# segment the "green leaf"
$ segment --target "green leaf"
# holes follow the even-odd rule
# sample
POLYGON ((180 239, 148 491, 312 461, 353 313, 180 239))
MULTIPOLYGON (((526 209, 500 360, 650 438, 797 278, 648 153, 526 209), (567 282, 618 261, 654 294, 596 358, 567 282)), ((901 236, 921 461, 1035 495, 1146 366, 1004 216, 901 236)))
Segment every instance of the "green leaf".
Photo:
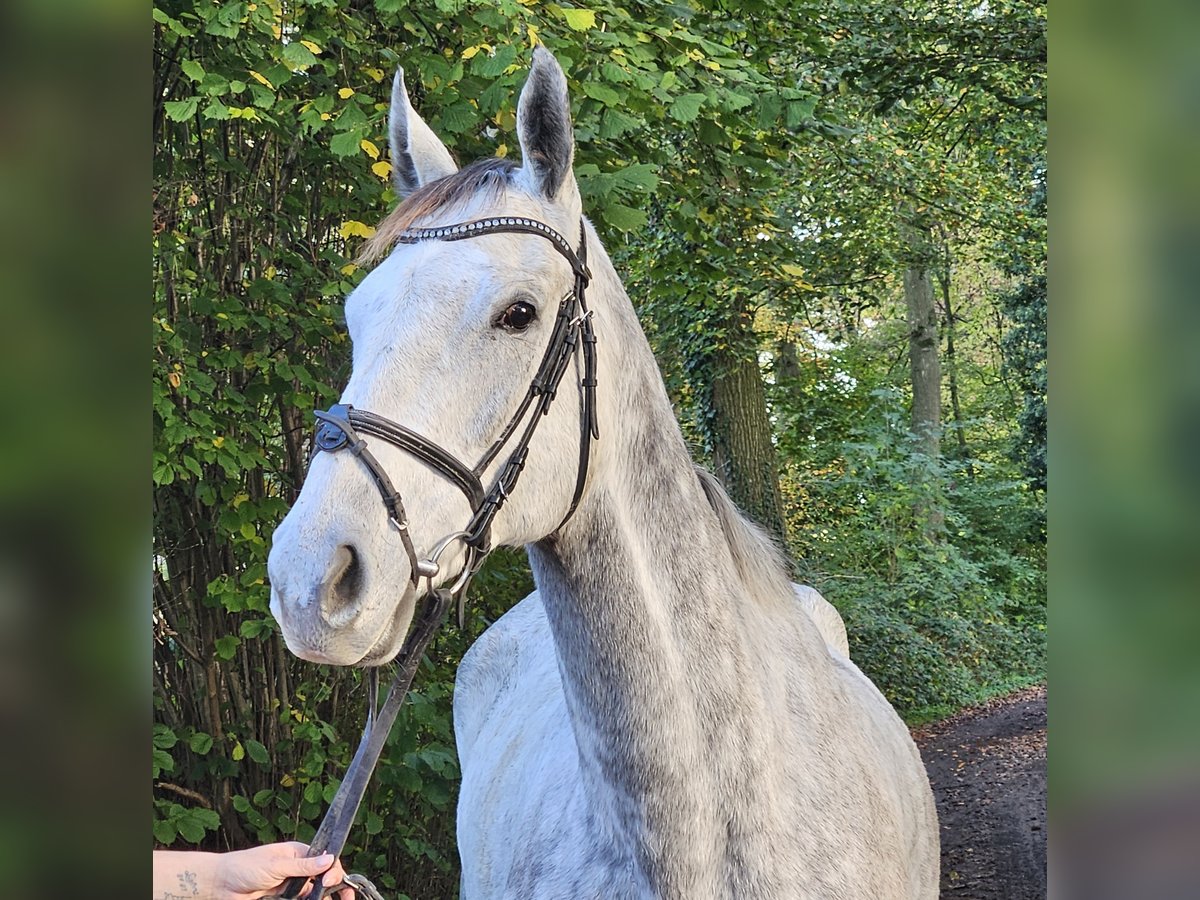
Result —
POLYGON ((468 103, 463 101, 443 110, 441 116, 441 125, 448 131, 456 134, 465 132, 475 125, 477 118, 477 111, 468 103))
POLYGON ((294 41, 285 45, 282 52, 282 57, 285 62, 294 68, 307 68, 317 62, 317 57, 306 47, 298 41, 294 41))
POLYGON ((631 189, 647 192, 652 192, 658 187, 658 180, 656 168, 653 164, 645 163, 641 163, 623 167, 614 173, 617 182, 621 185, 631 189))
POLYGON ((222 121, 230 119, 231 115, 228 107, 216 99, 212 99, 202 112, 204 118, 222 121))
MULTIPOLYGON (((276 100, 276 95, 264 86, 254 83, 249 85, 254 105, 262 109, 267 110, 271 109, 276 100)), ((231 87, 237 83, 232 82, 231 87)))
POLYGON ((693 121, 698 115, 701 107, 706 99, 703 93, 690 93, 679 96, 672 104, 670 108, 670 115, 677 120, 685 123, 693 121))
POLYGON ((352 130, 338 133, 334 135, 330 142, 330 150, 336 156, 344 158, 358 154, 360 149, 360 143, 366 133, 357 129, 352 130))
POLYGON ((269 764, 269 755, 264 745, 256 740, 248 739, 246 742, 246 748, 251 759, 260 764, 265 765, 269 764))
POLYGON ((215 653, 220 659, 229 660, 233 658, 240 643, 240 639, 236 636, 231 635, 227 635, 216 639, 214 643, 215 653))
POLYGON ((152 12, 153 20, 161 24, 165 24, 171 32, 184 37, 190 37, 194 32, 186 27, 178 20, 172 17, 162 10, 155 8, 152 12))
POLYGON ((203 732, 196 732, 189 738, 188 743, 192 751, 201 755, 207 754, 210 750, 213 744, 213 739, 210 734, 203 732))
POLYGON ((175 823, 180 836, 189 843, 197 844, 203 840, 205 832, 204 826, 190 818, 181 818, 175 823))
POLYGON ((502 78, 494 81, 480 93, 478 100, 480 111, 485 115, 489 116, 496 113, 510 94, 511 89, 502 78))
POLYGON ((722 108, 728 111, 736 111, 752 104, 752 100, 744 95, 732 91, 728 91, 720 94, 720 104, 722 108))
POLYGON ((220 827, 220 817, 215 811, 204 808, 194 808, 189 812, 188 816, 208 830, 214 830, 220 827))
POLYGON ((177 836, 177 831, 174 824, 167 820, 154 820, 153 827, 153 834, 156 841, 163 845, 169 846, 173 844, 177 836))
MULTIPOLYGON (((293 72, 285 65, 281 63, 271 66, 260 73, 266 78, 275 89, 278 89, 293 78, 293 72)), ((332 105, 332 96, 327 99, 332 105)))
POLYGON ((568 25, 572 30, 581 31, 585 31, 595 27, 596 21, 596 15, 594 11, 582 9, 570 9, 564 8, 561 11, 568 25))
POLYGON ((630 115, 615 107, 607 107, 603 114, 599 131, 600 137, 607 138, 619 137, 629 131, 640 128, 643 126, 643 121, 630 115))
POLYGON ((472 60, 472 70, 479 76, 493 78, 499 76, 515 60, 517 51, 516 47, 512 45, 506 45, 496 50, 494 54, 477 54, 472 60))
POLYGON ((265 632, 271 632, 273 628, 269 620, 257 619, 251 619, 242 622, 239 628, 239 633, 241 637, 251 639, 258 638, 265 632))
POLYGON ((603 210, 603 218, 610 224, 619 230, 628 232, 644 227, 648 219, 646 212, 617 203, 610 203, 603 210))
POLYGON ((189 79, 195 82, 202 81, 206 74, 206 71, 200 63, 194 60, 185 60, 180 64, 183 72, 189 79))
POLYGON ((156 723, 153 730, 153 735, 152 742, 154 747, 161 749, 169 749, 177 744, 178 738, 174 731, 166 725, 160 723, 156 723))
POLYGON ((760 96, 757 114, 757 124, 760 129, 768 129, 774 126, 777 121, 782 110, 782 100, 777 94, 769 93, 760 96))
POLYGON ((229 91, 229 80, 222 76, 214 73, 207 73, 201 85, 201 91, 206 95, 212 97, 219 96, 229 91))
POLYGON ((618 64, 611 62, 605 62, 601 68, 601 72, 605 80, 610 83, 627 83, 632 80, 631 75, 618 64))
POLYGON ((698 132, 698 136, 703 143, 714 145, 724 145, 728 143, 725 131, 717 124, 707 119, 700 121, 698 132))
POLYGON ((174 770, 174 760, 166 751, 159 749, 152 750, 152 765, 155 778, 161 772, 170 772, 174 770))
POLYGON ((366 818, 365 828, 368 834, 373 835, 379 834, 382 830, 383 826, 383 820, 378 814, 373 811, 368 811, 366 818))
POLYGON ((811 118, 817 102, 815 97, 799 100, 789 101, 787 105, 786 118, 786 123, 789 128, 794 128, 811 118))
POLYGON ((167 118, 173 121, 185 121, 194 116, 198 106, 200 98, 197 95, 184 100, 176 101, 169 101, 164 104, 164 108, 167 118))
POLYGON ((596 82, 587 81, 582 84, 581 87, 584 94, 603 103, 607 106, 612 107, 618 106, 621 102, 621 97, 616 90, 603 84, 596 82))

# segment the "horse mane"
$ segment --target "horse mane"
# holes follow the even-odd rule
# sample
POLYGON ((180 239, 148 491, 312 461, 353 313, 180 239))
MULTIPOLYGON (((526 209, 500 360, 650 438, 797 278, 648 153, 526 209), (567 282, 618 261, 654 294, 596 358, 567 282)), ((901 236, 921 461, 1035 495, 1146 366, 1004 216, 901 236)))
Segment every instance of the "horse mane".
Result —
POLYGON ((418 221, 440 210, 465 200, 484 190, 497 194, 510 183, 518 164, 509 159, 489 157, 477 160, 455 172, 421 186, 411 193, 403 202, 387 215, 361 249, 356 260, 361 265, 372 264, 385 257, 395 245, 399 236, 418 221))
POLYGON ((761 527, 747 519, 737 508, 715 476, 698 465, 693 466, 708 501, 715 512, 732 555, 736 570, 744 586, 752 597, 794 599, 794 589, 787 573, 788 565, 786 556, 773 538, 761 527))

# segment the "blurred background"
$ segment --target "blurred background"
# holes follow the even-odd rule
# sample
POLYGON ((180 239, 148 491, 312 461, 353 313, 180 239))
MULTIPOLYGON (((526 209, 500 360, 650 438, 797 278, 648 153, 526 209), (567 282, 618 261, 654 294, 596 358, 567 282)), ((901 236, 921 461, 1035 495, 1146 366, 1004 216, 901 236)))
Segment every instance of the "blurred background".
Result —
MULTIPOLYGON (((1051 897, 1193 897, 1200 878, 1200 548, 1200 183, 1200 10, 1188 3, 1101 4, 1062 1, 1051 13, 1050 320, 1052 408, 1049 461, 1050 632, 1053 687, 1050 734, 1051 897)), ((4 108, 0 161, 4 325, 0 333, 7 430, 0 473, 4 543, 0 556, 0 702, 5 800, 0 819, 0 873, 17 897, 129 888, 148 877, 151 597, 149 593, 151 427, 146 314, 151 287, 147 234, 150 220, 150 8, 131 3, 26 3, 4 9, 4 108)))
POLYGON ((1052 697, 1050 703, 1051 893, 1078 897, 1185 897, 1200 889, 1200 656, 1200 340, 1200 58, 1196 51, 1200 12, 1194 3, 1059 4, 1051 15, 1051 379, 1054 395, 1050 447, 1050 596, 1052 697))

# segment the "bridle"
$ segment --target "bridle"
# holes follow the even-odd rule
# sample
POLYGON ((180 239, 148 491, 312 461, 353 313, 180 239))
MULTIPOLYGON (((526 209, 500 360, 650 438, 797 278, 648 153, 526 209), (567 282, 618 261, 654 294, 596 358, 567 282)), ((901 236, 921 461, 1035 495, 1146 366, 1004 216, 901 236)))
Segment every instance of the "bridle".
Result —
POLYGON ((450 590, 461 601, 468 584, 490 551, 490 529, 492 521, 515 487, 524 466, 530 442, 539 422, 548 410, 573 355, 582 351, 581 406, 579 457, 574 495, 559 528, 573 515, 585 485, 591 441, 598 437, 595 409, 595 335, 584 293, 591 276, 586 263, 586 233, 581 220, 579 252, 575 252, 560 233, 536 220, 520 217, 496 217, 435 228, 410 229, 398 236, 398 243, 416 243, 430 240, 455 241, 496 233, 527 233, 544 237, 572 265, 574 286, 561 301, 544 356, 521 403, 503 431, 473 467, 468 467, 444 448, 407 427, 378 415, 341 403, 314 414, 321 422, 316 434, 315 450, 329 452, 348 449, 363 463, 381 495, 391 525, 398 533, 410 563, 411 583, 416 587, 423 576, 430 581, 440 573, 439 559, 449 546, 460 540, 468 553, 463 568, 450 590), (416 457, 463 492, 473 512, 467 526, 438 540, 425 559, 419 558, 408 532, 408 522, 401 497, 377 459, 369 451, 361 434, 376 436, 416 457), (485 492, 481 477, 516 433, 524 420, 525 426, 490 488, 485 492))
MULTIPOLYGON (((561 299, 544 355, 514 415, 477 463, 470 467, 438 444, 399 423, 345 403, 314 413, 319 422, 312 453, 349 450, 363 465, 380 493, 391 526, 397 531, 410 564, 410 583, 417 588, 424 577, 428 584, 420 610, 396 660, 398 670, 384 705, 377 710, 378 668, 370 669, 368 718, 358 750, 310 846, 310 857, 325 852, 340 855, 377 760, 422 656, 452 602, 457 602, 458 620, 462 624, 466 589, 491 550, 490 531, 495 517, 518 483, 536 427, 552 405, 572 358, 581 359, 579 455, 574 493, 557 532, 577 510, 587 479, 591 442, 599 437, 596 415, 596 338, 584 292, 592 277, 587 264, 586 228, 581 219, 578 251, 552 227, 531 218, 504 215, 440 227, 410 229, 401 233, 396 242, 410 244, 433 240, 456 241, 500 232, 543 236, 572 267, 574 287, 561 299), (457 487, 466 497, 473 513, 464 528, 442 537, 422 559, 414 547, 402 498, 376 457, 369 450, 363 435, 379 438, 413 456, 457 487), (441 572, 439 559, 454 542, 462 542, 466 552, 463 567, 450 588, 434 588, 433 581, 441 572), (482 476, 512 441, 512 448, 489 488, 484 489, 482 476)), ((363 892, 361 876, 349 876, 344 884, 322 890, 318 879, 306 897, 312 900, 347 885, 363 892)), ((305 882, 302 877, 288 880, 278 897, 295 898, 305 882)))

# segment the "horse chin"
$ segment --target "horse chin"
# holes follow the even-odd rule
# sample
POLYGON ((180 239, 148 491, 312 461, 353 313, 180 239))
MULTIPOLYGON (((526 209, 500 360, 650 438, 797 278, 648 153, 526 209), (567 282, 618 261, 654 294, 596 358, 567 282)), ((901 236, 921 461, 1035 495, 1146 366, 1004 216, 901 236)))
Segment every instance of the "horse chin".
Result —
POLYGON ((363 656, 355 665, 364 668, 385 665, 393 660, 403 646, 403 642, 413 618, 415 607, 415 592, 409 587, 397 604, 395 612, 380 635, 363 656))

